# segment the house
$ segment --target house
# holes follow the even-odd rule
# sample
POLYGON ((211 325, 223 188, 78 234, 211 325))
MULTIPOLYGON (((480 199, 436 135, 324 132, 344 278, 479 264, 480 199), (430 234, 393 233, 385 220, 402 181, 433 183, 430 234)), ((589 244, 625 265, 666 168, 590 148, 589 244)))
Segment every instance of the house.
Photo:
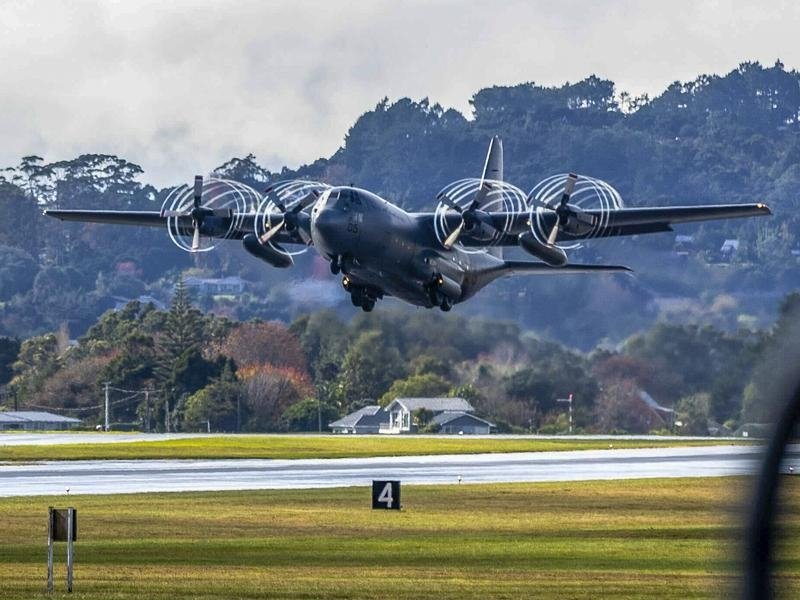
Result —
POLYGON ((444 412, 437 415, 433 418, 433 422, 439 425, 439 432, 446 434, 490 434, 495 425, 487 421, 472 414, 460 411, 444 412))
POLYGON ((739 252, 740 243, 738 239, 726 239, 720 249, 720 254, 724 260, 729 260, 735 256, 739 252))
POLYGON ((690 252, 694 249, 694 240, 693 236, 680 234, 675 236, 674 247, 675 253, 679 256, 688 256, 690 252))
POLYGON ((397 398, 384 409, 388 414, 388 422, 380 426, 379 432, 387 434, 413 433, 417 431, 417 426, 414 422, 414 412, 421 409, 432 412, 434 417, 443 413, 474 413, 474 409, 464 398, 443 398, 397 398))
POLYGON ((57 430, 70 429, 77 426, 82 422, 78 419, 64 416, 42 411, 5 411, 0 413, 0 430, 57 430))
POLYGON ((193 289, 202 295, 239 295, 244 292, 246 283, 241 277, 209 278, 186 277, 185 282, 186 286, 193 289))
POLYGON ((370 434, 377 434, 381 424, 388 423, 388 414, 377 405, 369 405, 351 413, 340 419, 329 424, 329 428, 335 433, 370 434))

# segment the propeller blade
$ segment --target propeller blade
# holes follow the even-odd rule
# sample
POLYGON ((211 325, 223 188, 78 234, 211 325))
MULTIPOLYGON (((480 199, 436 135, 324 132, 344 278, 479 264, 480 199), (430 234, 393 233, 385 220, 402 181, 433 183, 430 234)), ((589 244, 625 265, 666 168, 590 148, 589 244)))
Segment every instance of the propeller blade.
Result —
POLYGON ((317 190, 312 190, 311 192, 299 200, 296 205, 292 208, 292 212, 296 214, 314 203, 318 199, 320 194, 317 190))
POLYGON ((286 206, 285 206, 276 192, 270 187, 265 191, 267 196, 272 203, 283 213, 287 212, 286 206))
POLYGON ((459 237, 464 227, 465 223, 463 217, 459 224, 448 236, 444 241, 443 245, 445 249, 450 249, 459 237))
POLYGON ((192 241, 192 245, 191 247, 193 251, 200 250, 200 230, 199 226, 195 221, 192 241))
POLYGON ((456 203, 445 194, 439 194, 436 198, 448 207, 454 210, 460 214, 463 214, 463 209, 456 203))
POLYGON ((193 194, 194 206, 196 208, 200 208, 201 204, 202 191, 203 185, 203 177, 200 175, 196 175, 194 183, 194 196, 193 194))
POLYGON ((285 221, 282 219, 279 223, 273 226, 261 236, 260 240, 264 244, 266 243, 283 228, 285 221))
POLYGON ((179 217, 190 216, 191 212, 183 211, 161 211, 161 217, 179 217))
POLYGON ((547 244, 551 246, 555 245, 556 241, 559 231, 559 220, 557 219, 548 237, 547 244))
POLYGON ((472 201, 467 209, 469 211, 475 210, 481 206, 485 200, 488 195, 489 191, 493 188, 493 185, 482 179, 480 186, 475 195, 472 201))
POLYGON ((575 188, 578 177, 575 173, 570 173, 567 178, 565 182, 564 191, 561 197, 560 206, 565 208, 575 188))
POLYGON ((230 218, 233 216, 233 210, 229 208, 224 208, 220 209, 213 209, 211 214, 215 217, 230 218))

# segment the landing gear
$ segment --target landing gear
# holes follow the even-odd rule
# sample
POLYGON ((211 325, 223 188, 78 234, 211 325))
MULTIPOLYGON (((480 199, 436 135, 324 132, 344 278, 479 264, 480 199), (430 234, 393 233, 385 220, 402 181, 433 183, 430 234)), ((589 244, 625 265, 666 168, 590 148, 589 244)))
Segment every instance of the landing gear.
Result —
POLYGON ((370 312, 374 309, 376 301, 380 295, 374 294, 372 290, 360 286, 354 285, 346 276, 342 283, 346 290, 350 292, 351 300, 353 306, 362 308, 363 311, 370 312))
POLYGON ((341 272, 342 268, 341 261, 341 257, 337 255, 332 257, 330 264, 330 270, 333 275, 337 275, 341 272))
POLYGON ((440 309, 445 312, 446 312, 450 311, 453 305, 451 300, 449 298, 445 297, 444 297, 439 305, 440 309))

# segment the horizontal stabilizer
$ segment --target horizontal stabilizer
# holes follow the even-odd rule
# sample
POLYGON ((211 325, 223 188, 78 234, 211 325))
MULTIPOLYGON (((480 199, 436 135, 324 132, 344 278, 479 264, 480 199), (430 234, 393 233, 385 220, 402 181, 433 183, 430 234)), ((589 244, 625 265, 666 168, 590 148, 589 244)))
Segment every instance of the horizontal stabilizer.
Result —
POLYGON ((513 261, 505 261, 504 270, 512 274, 566 274, 589 273, 630 273, 633 271, 629 267, 618 265, 573 264, 569 264, 559 267, 553 267, 541 262, 513 261))

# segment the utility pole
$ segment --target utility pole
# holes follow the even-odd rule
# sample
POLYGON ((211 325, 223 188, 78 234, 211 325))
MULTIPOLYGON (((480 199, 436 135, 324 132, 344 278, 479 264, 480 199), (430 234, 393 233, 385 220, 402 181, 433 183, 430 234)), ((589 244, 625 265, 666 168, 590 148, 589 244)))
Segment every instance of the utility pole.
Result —
POLYGON ((237 411, 236 415, 237 419, 237 425, 236 427, 237 433, 241 433, 241 393, 237 393, 237 411))
POLYGON ((170 432, 169 403, 169 399, 167 396, 165 399, 165 432, 168 433, 170 432))
POLYGON ((144 391, 145 395, 146 410, 145 417, 146 421, 145 426, 145 430, 148 434, 151 430, 151 414, 150 393, 151 389, 147 389, 144 391))
POLYGON ((569 417, 568 419, 569 423, 569 433, 572 434, 573 432, 573 394, 569 394, 568 398, 563 398, 555 400, 560 403, 568 403, 569 417))
POLYGON ((321 398, 318 398, 317 406, 318 418, 318 432, 321 433, 322 429, 321 408, 321 398))
POLYGON ((108 432, 110 428, 110 417, 109 413, 110 405, 110 397, 109 399, 110 392, 109 388, 111 383, 105 381, 104 386, 104 431, 108 432))

